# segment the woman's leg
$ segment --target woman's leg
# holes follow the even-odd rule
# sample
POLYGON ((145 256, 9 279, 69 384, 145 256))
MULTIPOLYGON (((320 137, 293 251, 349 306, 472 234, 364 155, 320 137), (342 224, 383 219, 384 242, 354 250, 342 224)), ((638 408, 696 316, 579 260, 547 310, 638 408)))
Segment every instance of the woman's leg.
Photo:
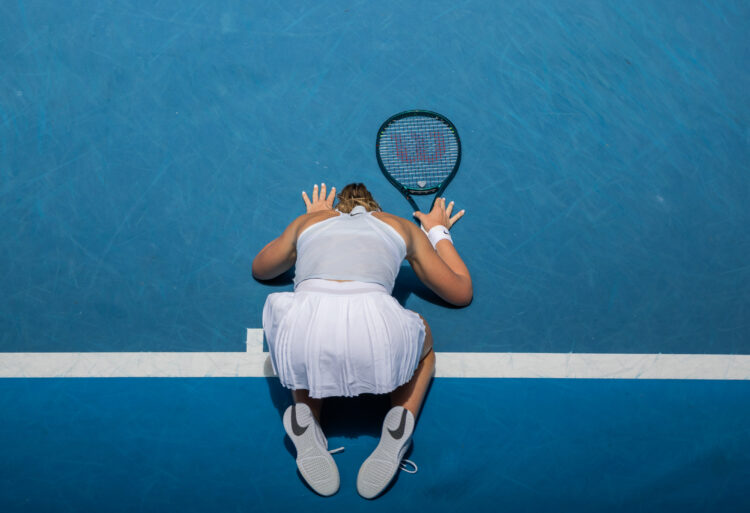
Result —
POLYGON ((435 366, 435 355, 433 349, 433 340, 430 328, 426 321, 422 318, 426 330, 423 353, 428 351, 421 361, 411 380, 398 388, 391 393, 391 406, 403 406, 412 413, 415 419, 417 418, 426 393, 434 374, 435 366))
POLYGON ((298 389, 292 391, 292 395, 295 403, 303 403, 307 405, 311 410, 319 424, 320 422, 320 416, 322 405, 322 399, 317 399, 309 397, 309 391, 305 389, 298 389))
POLYGON ((435 364, 435 357, 432 347, 433 340, 429 327, 422 317, 426 330, 423 351, 424 355, 411 379, 390 394, 392 407, 384 419, 381 440, 373 452, 364 462, 360 468, 357 478, 357 489, 359 494, 366 498, 373 498, 381 494, 395 476, 406 452, 410 446, 415 423, 434 372, 435 364))

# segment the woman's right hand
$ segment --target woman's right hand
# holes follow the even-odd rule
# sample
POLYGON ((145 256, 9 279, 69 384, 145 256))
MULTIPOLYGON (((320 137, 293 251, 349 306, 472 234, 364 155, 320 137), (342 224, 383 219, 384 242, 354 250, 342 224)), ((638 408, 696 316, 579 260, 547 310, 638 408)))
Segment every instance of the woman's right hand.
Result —
POLYGON ((444 197, 442 198, 437 198, 432 209, 429 214, 425 214, 419 211, 413 214, 420 222, 423 229, 427 232, 435 226, 442 225, 449 229, 465 214, 465 210, 460 211, 454 215, 452 215, 454 204, 453 200, 446 206, 446 201, 444 197))
POLYGON ((336 196, 336 187, 331 188, 330 194, 326 195, 326 187, 325 183, 322 183, 319 192, 317 183, 314 186, 312 196, 312 202, 305 191, 302 192, 302 197, 305 204, 307 213, 318 211, 333 211, 333 203, 336 196))

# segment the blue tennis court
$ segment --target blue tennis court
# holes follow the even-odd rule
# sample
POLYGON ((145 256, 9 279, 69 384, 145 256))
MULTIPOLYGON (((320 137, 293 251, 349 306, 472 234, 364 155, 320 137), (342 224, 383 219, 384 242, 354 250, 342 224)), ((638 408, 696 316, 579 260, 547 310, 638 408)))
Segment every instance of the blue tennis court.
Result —
POLYGON ((744 490, 750 477, 750 107, 749 4, 743 1, 613 1, 315 2, 80 1, 57 3, 17 0, 0 7, 0 511, 227 511, 473 509, 480 511, 747 511, 750 505, 744 490), (249 274, 253 256, 305 208, 299 193, 322 181, 334 186, 363 181, 386 211, 409 218, 412 208, 381 174, 375 156, 376 130, 390 115, 417 107, 442 113, 455 124, 463 140, 461 167, 445 194, 467 212, 452 236, 473 275, 475 300, 466 308, 451 308, 423 286, 405 263, 393 292, 400 303, 426 317, 434 334, 439 366, 414 437, 415 476, 402 473, 387 494, 371 503, 359 497, 353 485, 359 465, 376 443, 387 403, 376 397, 329 401, 322 424, 340 453, 341 492, 325 500, 307 489, 296 473, 293 445, 284 436, 280 415, 292 399, 269 370, 261 335, 261 310, 268 293, 292 290, 292 274, 260 283, 249 274))

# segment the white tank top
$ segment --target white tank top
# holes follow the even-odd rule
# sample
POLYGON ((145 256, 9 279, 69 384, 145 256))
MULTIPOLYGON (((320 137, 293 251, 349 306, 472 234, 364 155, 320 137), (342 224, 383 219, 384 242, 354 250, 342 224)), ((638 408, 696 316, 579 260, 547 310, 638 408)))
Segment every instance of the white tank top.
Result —
POLYGON ((343 214, 317 223, 304 230, 299 236, 297 242, 297 256, 294 282, 295 286, 307 279, 347 280, 381 284, 391 293, 400 267, 406 255, 406 245, 404 240, 394 228, 375 217, 362 206, 357 206, 348 214, 343 214))

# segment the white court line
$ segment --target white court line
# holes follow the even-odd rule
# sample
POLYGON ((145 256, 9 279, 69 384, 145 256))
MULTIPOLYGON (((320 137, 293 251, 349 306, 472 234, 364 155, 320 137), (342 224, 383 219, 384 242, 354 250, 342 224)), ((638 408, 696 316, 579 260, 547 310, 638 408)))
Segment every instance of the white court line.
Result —
MULTIPOLYGON (((438 353, 436 373, 437 378, 566 378, 589 379, 681 379, 704 380, 750 380, 750 355, 642 354, 540 353, 438 353)), ((263 338, 261 329, 247 329, 247 350, 243 352, 180 352, 40 353, 0 353, 0 378, 115 377, 158 377, 162 378, 223 377, 274 377, 268 353, 262 351, 263 338)))

